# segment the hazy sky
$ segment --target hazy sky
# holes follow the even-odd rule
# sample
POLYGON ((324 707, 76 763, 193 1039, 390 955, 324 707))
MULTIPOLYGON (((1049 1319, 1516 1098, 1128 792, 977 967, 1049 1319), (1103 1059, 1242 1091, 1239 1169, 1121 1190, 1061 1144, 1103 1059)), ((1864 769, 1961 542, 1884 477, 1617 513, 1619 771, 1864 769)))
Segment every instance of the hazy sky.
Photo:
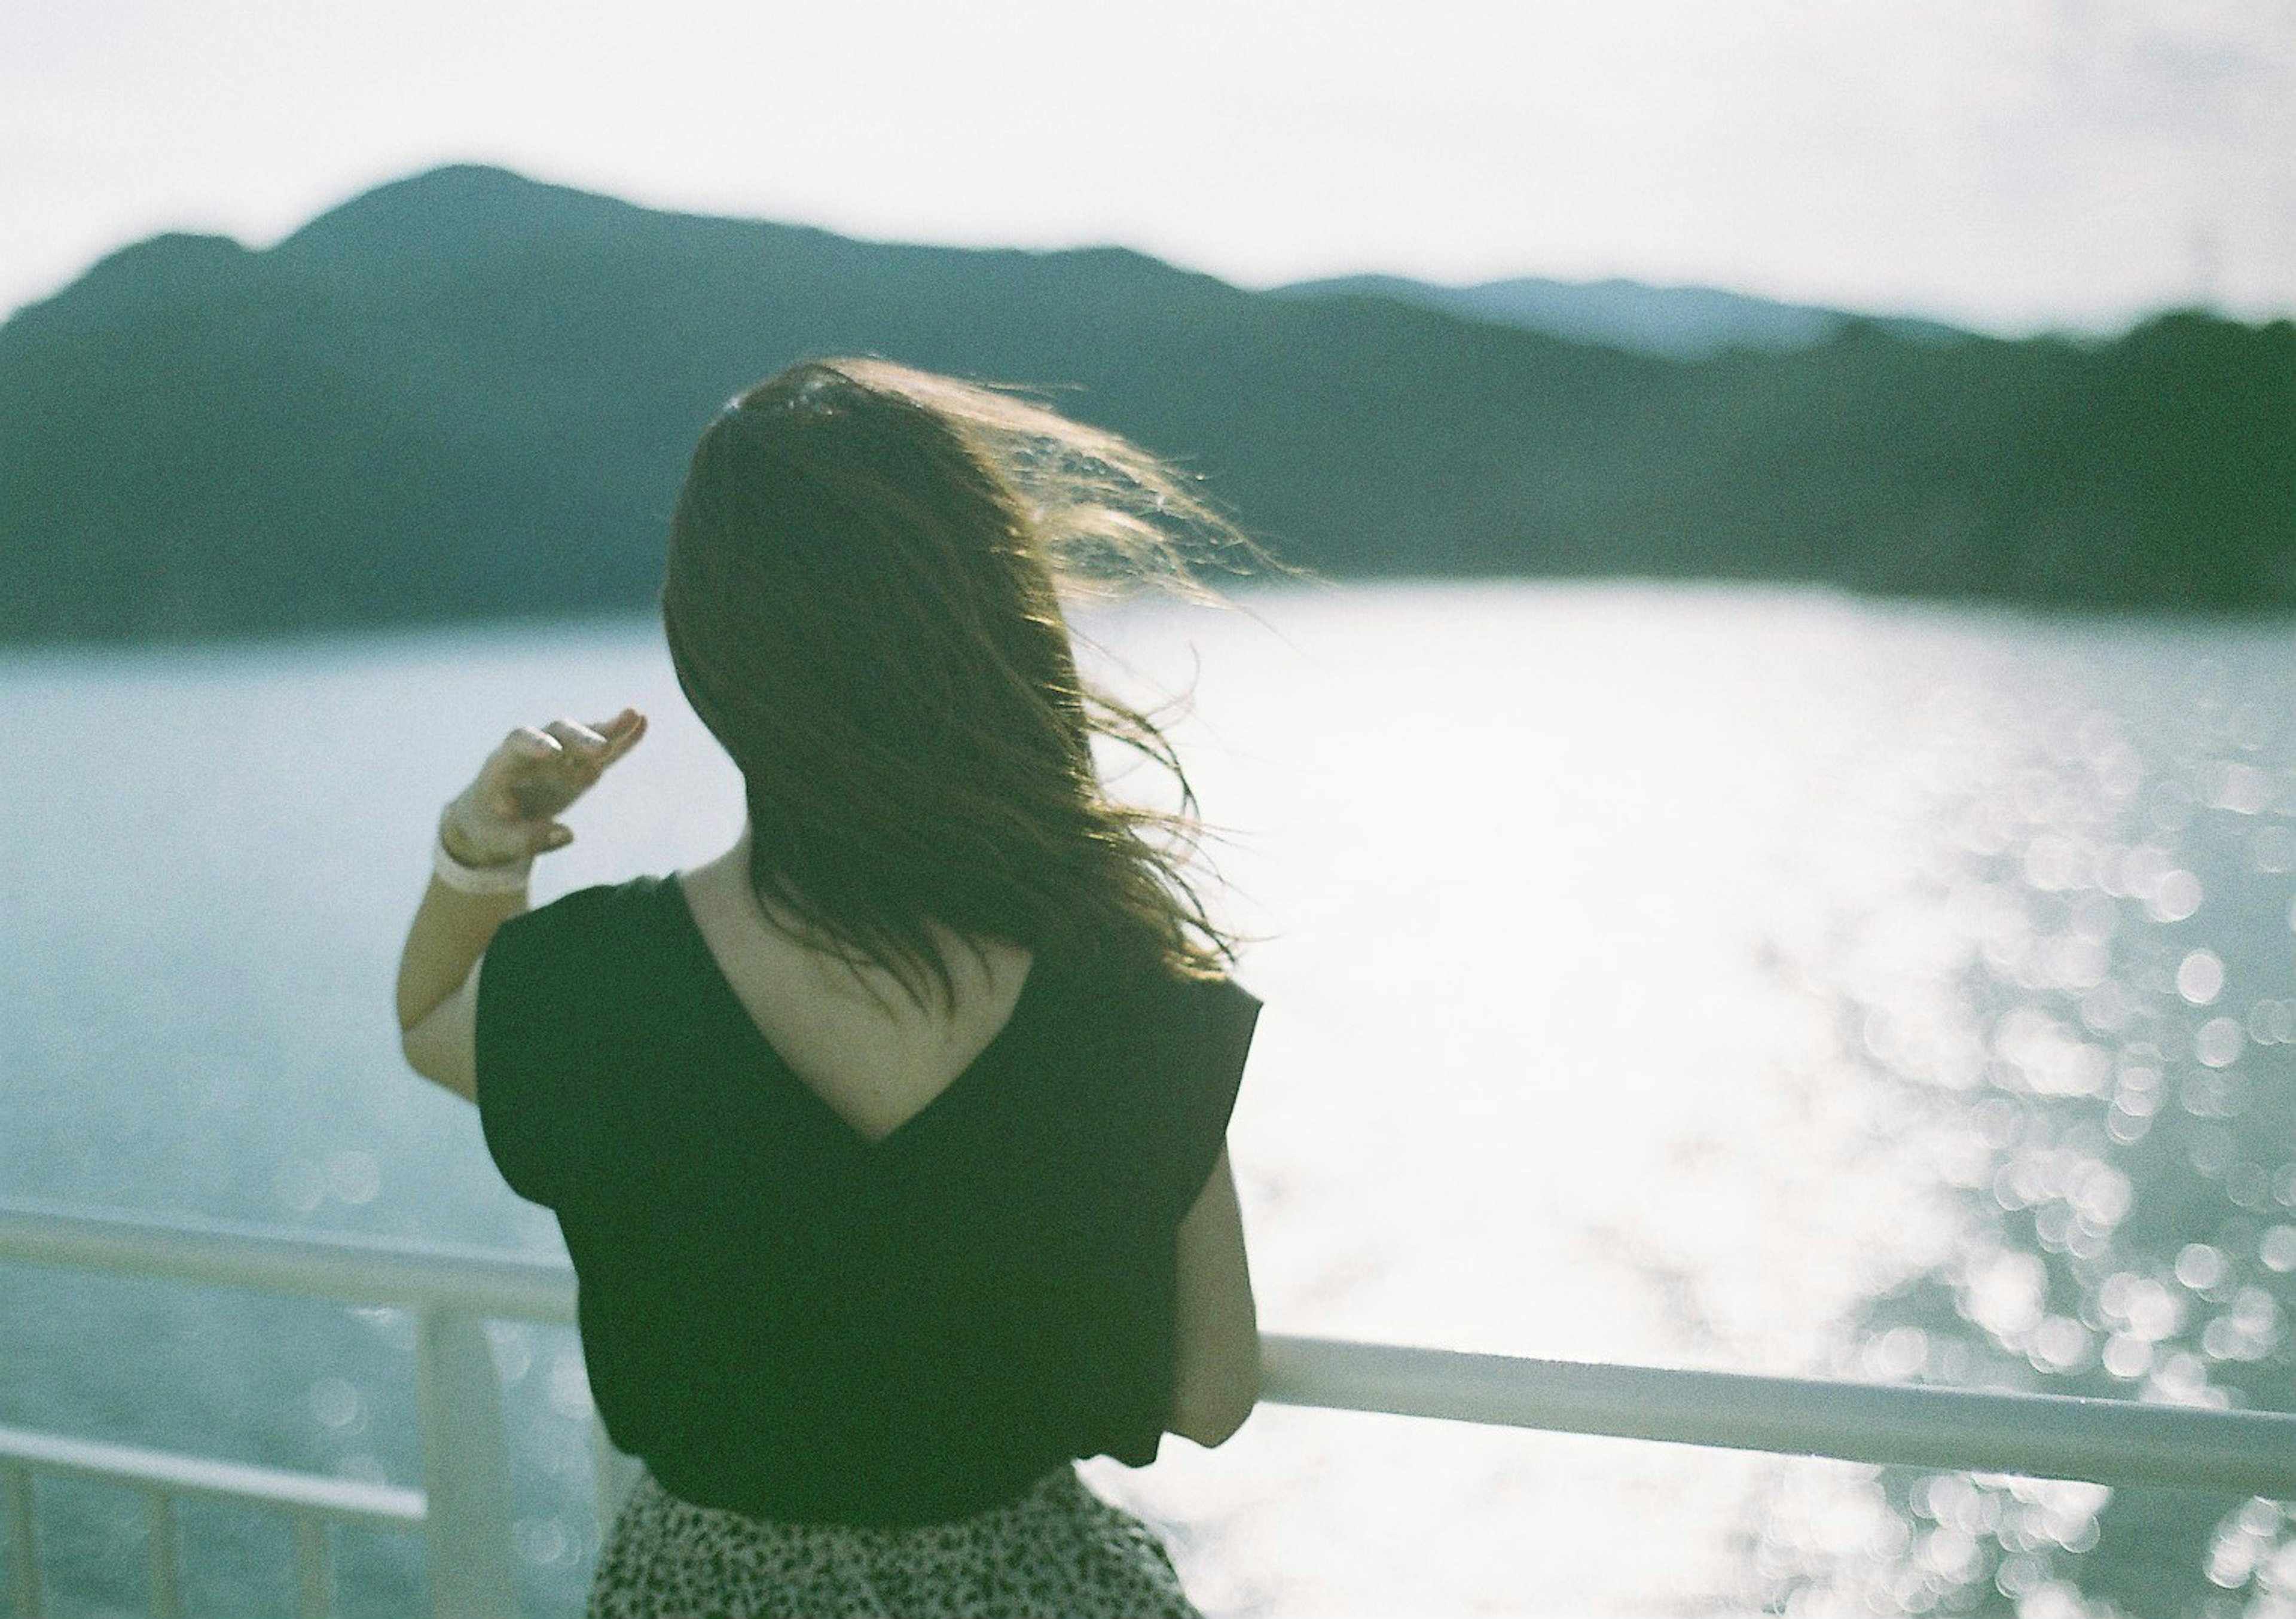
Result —
POLYGON ((2296 313, 2296 0, 820 0, 800 7, 767 0, 0 0, 0 310, 53 290, 111 247, 167 227, 222 231, 261 245, 365 185, 447 160, 478 159, 668 207, 813 223, 862 235, 956 243, 1123 243, 1250 285, 1373 268, 1456 282, 1521 274, 1696 282, 1853 307, 1925 312, 1997 330, 2111 323, 2174 302, 2209 301, 2250 315, 2296 313))

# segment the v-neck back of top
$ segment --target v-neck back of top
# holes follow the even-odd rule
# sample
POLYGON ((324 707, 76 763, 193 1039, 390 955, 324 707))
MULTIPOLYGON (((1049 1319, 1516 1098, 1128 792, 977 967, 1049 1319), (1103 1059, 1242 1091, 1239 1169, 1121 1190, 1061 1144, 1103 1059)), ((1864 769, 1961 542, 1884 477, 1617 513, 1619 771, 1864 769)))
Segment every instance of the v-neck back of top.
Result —
POLYGON ((932 1128, 932 1115, 963 1110, 966 1090, 994 1083, 991 1076, 1002 1059, 1003 1048, 1020 1040, 1019 1032, 1043 993, 1042 981, 1050 975, 1042 961, 1031 961, 1018 994, 1002 1024, 967 1064, 890 1129, 873 1136, 848 1118, 782 1054, 742 1000, 702 929, 681 878, 675 875, 661 879, 668 902, 662 906, 667 932, 692 953, 692 972, 703 1013, 723 1026, 727 1044, 737 1049, 746 1042, 754 1051, 759 1083, 786 1087, 800 1094, 824 1119, 850 1136, 857 1149, 890 1154, 906 1137, 932 1128))
POLYGON ((612 1438, 682 1499, 773 1519, 877 1524, 943 1522, 1012 1498, 1062 1460, 1105 1453, 1137 1465, 1154 1459, 1171 1399, 1176 1231, 1218 1157, 1259 1003, 1234 984, 1089 967, 1039 953, 1004 1026, 932 1100, 875 1141, 856 1129, 783 1061, 726 979, 674 882, 643 879, 576 893, 505 923, 490 944, 478 982, 478 1100, 488 1147, 513 1190, 555 1210, 578 1277, 581 1328, 594 1397, 612 1438))

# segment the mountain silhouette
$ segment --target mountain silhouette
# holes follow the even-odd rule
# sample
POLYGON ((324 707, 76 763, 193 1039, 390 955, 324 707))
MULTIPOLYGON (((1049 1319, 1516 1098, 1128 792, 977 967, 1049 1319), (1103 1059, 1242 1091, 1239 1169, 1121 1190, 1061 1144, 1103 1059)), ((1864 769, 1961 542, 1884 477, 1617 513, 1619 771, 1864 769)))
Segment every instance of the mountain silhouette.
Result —
MULTIPOLYGON (((1292 283, 1274 290, 1280 297, 1378 297, 1575 340, 1677 359, 1704 359, 1732 349, 1793 349, 1809 347, 1834 336, 1860 317, 1835 309, 1764 299, 1710 287, 1653 285, 1624 278, 1579 282, 1526 276, 1455 287, 1383 274, 1362 274, 1292 283)), ((1874 317, 1871 323, 1908 339, 1953 342, 1971 334, 1940 323, 1912 317, 1874 317)))
POLYGON ((122 249, 0 330, 0 639, 184 638, 348 625, 554 614, 644 603, 655 589, 668 510, 694 436, 733 392, 801 356, 866 352, 968 376, 1047 386, 1059 406, 1179 460, 1278 557, 1332 576, 1615 576, 1808 582, 1873 591, 2121 609, 2288 610, 2296 601, 2296 327, 2170 314, 2111 342, 1919 338, 1855 320, 1808 345, 1677 362, 1380 298, 1257 294, 1119 249, 1028 253, 861 242, 810 228, 664 213, 480 167, 454 167, 384 185, 321 216, 267 251, 208 236, 165 235, 122 249))

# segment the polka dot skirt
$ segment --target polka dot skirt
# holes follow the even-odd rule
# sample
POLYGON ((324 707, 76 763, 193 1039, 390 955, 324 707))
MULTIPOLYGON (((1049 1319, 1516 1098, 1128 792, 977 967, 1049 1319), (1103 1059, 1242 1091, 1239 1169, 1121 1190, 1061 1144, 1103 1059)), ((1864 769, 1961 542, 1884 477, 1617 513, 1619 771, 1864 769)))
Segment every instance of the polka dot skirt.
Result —
POLYGON ((683 1501, 643 1476, 617 1520, 601 1559, 587 1612, 593 1619, 1201 1619, 1185 1595, 1166 1549, 1147 1525, 1091 1492, 1070 1465, 1055 1468, 1013 1501, 951 1523, 909 1527, 774 1523, 683 1501))

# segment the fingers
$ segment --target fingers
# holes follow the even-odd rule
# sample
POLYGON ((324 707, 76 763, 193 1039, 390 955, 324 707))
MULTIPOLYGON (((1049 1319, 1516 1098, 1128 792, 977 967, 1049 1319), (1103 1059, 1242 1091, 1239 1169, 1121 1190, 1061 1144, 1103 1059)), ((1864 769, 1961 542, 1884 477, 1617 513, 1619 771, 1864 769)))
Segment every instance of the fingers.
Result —
POLYGON ((557 718, 539 728, 541 734, 554 745, 554 752, 548 756, 536 755, 532 773, 546 779, 586 787, 594 779, 609 746, 605 739, 585 724, 557 718))
POLYGON ((581 785, 586 788, 642 739, 647 728, 646 717, 637 710, 627 707, 614 717, 588 726, 566 719, 554 720, 542 732, 559 745, 565 758, 582 770, 581 785))
POLYGON ((568 757, 579 762, 611 763, 643 737, 648 724, 643 713, 628 707, 611 718, 586 725, 570 719, 559 718, 540 728, 523 728, 523 733, 537 736, 555 744, 568 757))
POLYGON ((543 729, 529 725, 517 728, 511 732, 498 751, 521 754, 534 757, 546 757, 555 756, 561 749, 561 744, 543 729))
POLYGON ((474 806, 490 817, 517 825, 521 839, 531 839, 537 850, 562 846, 572 835, 554 820, 596 781, 603 771, 637 742, 647 730, 644 715, 627 707, 612 718, 592 726, 565 717, 512 730, 489 758, 472 793, 474 806))
POLYGON ((637 743, 646 732, 648 721, 640 711, 627 707, 611 719, 595 723, 591 728, 609 744, 603 762, 608 765, 616 761, 637 743))
POLYGON ((521 726, 510 733, 504 745, 505 750, 536 759, 563 757, 576 761, 598 757, 635 741, 645 731, 645 717, 634 709, 627 709, 613 718, 590 725, 567 718, 556 718, 541 726, 521 726))
POLYGON ((488 813, 509 821, 523 822, 548 815, 570 799, 563 791, 570 756, 567 745, 545 729, 524 725, 510 732, 481 770, 478 786, 480 804, 488 813))

